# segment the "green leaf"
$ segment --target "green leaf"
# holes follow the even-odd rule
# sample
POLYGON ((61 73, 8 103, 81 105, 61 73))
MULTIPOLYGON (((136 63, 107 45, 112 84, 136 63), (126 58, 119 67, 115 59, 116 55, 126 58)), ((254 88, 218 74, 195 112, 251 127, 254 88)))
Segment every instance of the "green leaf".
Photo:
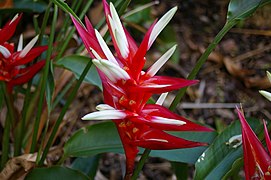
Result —
POLYGON ((52 166, 54 167, 44 168, 35 168, 26 176, 25 180, 58 180, 62 179, 73 180, 89 180, 89 178, 79 171, 64 167, 58 166, 52 166))
POLYGON ((67 3, 62 0, 52 0, 53 4, 54 3, 64 11, 67 13, 71 14, 73 17, 77 19, 77 21, 83 25, 83 24, 80 19, 76 14, 69 6, 67 3))
POLYGON ((89 126, 85 127, 76 132, 66 143, 64 147, 64 156, 69 157, 67 156, 76 157, 92 156, 94 155, 106 152, 123 152, 122 147, 121 141, 120 141, 118 133, 115 126, 112 122, 105 122, 103 123, 96 124, 89 126))
POLYGON ((227 16, 227 21, 238 20, 243 20, 250 16, 255 12, 258 7, 266 4, 271 2, 270 0, 231 0, 229 4, 227 16))
POLYGON ((52 108, 52 99, 54 91, 55 86, 53 72, 52 62, 50 62, 50 65, 48 75, 48 81, 47 79, 46 84, 45 95, 48 109, 48 113, 50 113, 52 108))
MULTIPOLYGON (((231 170, 233 164, 238 158, 242 157, 243 152, 241 144, 237 147, 233 147, 233 144, 227 144, 230 138, 236 135, 240 135, 241 133, 240 121, 236 120, 222 132, 202 155, 197 162, 195 168, 196 166, 195 180, 200 179, 212 180, 213 179, 221 179, 227 172, 231 170)), ((258 120, 252 119, 248 119, 249 123, 253 129, 262 129, 262 124, 258 120)))
POLYGON ((98 168, 100 156, 99 155, 95 155, 87 158, 80 158, 80 157, 75 159, 72 164, 71 168, 74 169, 78 170, 82 172, 92 179, 94 179, 95 176, 98 168))
MULTIPOLYGON (((87 64, 91 59, 87 57, 83 56, 75 55, 69 55, 71 56, 66 56, 58 60, 56 64, 67 69, 71 71, 75 74, 76 78, 79 79, 79 78, 87 64)), ((85 82, 98 86, 101 90, 102 88, 102 86, 100 78, 95 67, 96 66, 92 66, 86 76, 84 80, 85 82)))
MULTIPOLYGON (((91 156, 102 153, 109 152, 122 153, 124 152, 122 146, 117 130, 113 122, 105 122, 85 127, 76 132, 67 142, 64 147, 64 157, 78 157, 91 156)), ((198 147, 194 148, 171 150, 153 150, 150 155, 156 157, 163 158, 172 161, 190 163, 194 163, 202 153, 207 147, 198 147)), ((171 134, 190 140, 198 141, 203 142, 212 142, 216 136, 216 132, 205 133, 185 132, 175 132, 171 134)), ((141 149, 141 153, 143 152, 141 149)))

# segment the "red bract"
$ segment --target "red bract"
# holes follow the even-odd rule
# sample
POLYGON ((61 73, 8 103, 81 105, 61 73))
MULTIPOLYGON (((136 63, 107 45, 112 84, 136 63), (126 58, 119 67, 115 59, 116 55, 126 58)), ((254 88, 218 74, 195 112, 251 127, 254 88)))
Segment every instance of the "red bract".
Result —
POLYGON ((242 112, 238 109, 238 114, 242 127, 242 139, 244 155, 244 165, 246 178, 247 180, 252 179, 271 179, 271 158, 270 156, 271 144, 267 129, 265 122, 264 123, 264 129, 266 142, 269 152, 270 153, 268 153, 247 122, 242 112))
POLYGON ((97 106, 98 112, 91 113, 86 115, 81 119, 88 120, 106 120, 110 119, 114 121, 117 127, 124 148, 127 161, 126 164, 126 178, 132 174, 134 166, 134 159, 138 152, 137 146, 150 149, 166 149, 187 148, 206 145, 205 143, 195 142, 190 141, 167 134, 165 131, 211 131, 211 129, 201 126, 173 113, 161 106, 163 100, 154 105, 145 104, 153 94, 159 94, 182 88, 197 83, 197 80, 191 80, 155 75, 162 66, 172 55, 176 49, 176 45, 171 48, 152 65, 146 72, 142 70, 146 60, 145 55, 158 35, 167 24, 176 12, 177 8, 173 8, 158 21, 155 21, 148 31, 139 47, 137 45, 128 31, 124 28, 112 3, 110 3, 110 7, 105 0, 103 0, 106 19, 116 52, 116 56, 114 56, 97 30, 94 30, 89 20, 85 17, 86 28, 73 17, 71 17, 90 55, 93 59, 93 63, 97 68, 102 81, 104 98, 105 104, 97 106))
POLYGON ((44 60, 40 61, 35 64, 28 67, 21 67, 32 61, 48 48, 44 46, 37 47, 32 49, 38 38, 38 36, 32 39, 26 47, 22 49, 23 42, 23 38, 21 35, 18 45, 17 51, 14 50, 14 44, 5 42, 10 39, 14 33, 17 25, 22 15, 16 15, 13 19, 6 24, 3 29, 0 30, 0 81, 5 81, 7 85, 8 91, 12 91, 13 86, 23 84, 27 82, 44 66, 45 62, 44 60))

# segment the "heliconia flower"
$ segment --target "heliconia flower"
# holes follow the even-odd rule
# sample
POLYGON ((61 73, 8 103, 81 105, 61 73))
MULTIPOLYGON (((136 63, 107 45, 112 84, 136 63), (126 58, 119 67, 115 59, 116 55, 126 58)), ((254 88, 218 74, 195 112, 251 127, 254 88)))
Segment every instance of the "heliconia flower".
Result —
POLYGON ((264 130, 266 143, 269 154, 266 150, 247 122, 245 118, 243 113, 238 109, 237 108, 239 118, 242 126, 242 140, 244 155, 244 163, 245 175, 247 180, 252 179, 271 179, 271 155, 270 157, 271 149, 271 143, 265 121, 264 122, 264 130))
MULTIPOLYGON (((261 93, 259 94, 261 94, 270 101, 271 101, 271 93, 263 90, 258 91, 261 93)), ((267 76, 268 78, 270 84, 271 82, 271 73, 267 71, 267 76)))
POLYGON ((22 15, 16 15, 13 19, 6 24, 3 29, 0 30, 0 81, 5 81, 7 85, 8 90, 11 91, 15 85, 23 84, 27 82, 44 66, 45 62, 44 60, 38 62, 28 67, 23 66, 32 61, 48 48, 46 46, 42 46, 34 48, 33 47, 38 39, 38 36, 34 37, 23 49, 23 36, 21 35, 18 45, 17 52, 14 48, 14 44, 6 41, 13 36, 17 25, 22 15))
POLYGON ((162 106, 163 101, 165 100, 166 94, 162 94, 156 104, 146 104, 149 98, 154 94, 166 93, 170 91, 175 90, 191 85, 196 84, 198 80, 189 80, 178 78, 156 75, 159 70, 170 58, 176 49, 176 44, 163 55, 150 67, 145 71, 142 70, 146 60, 145 56, 148 51, 159 34, 169 22, 177 10, 177 6, 173 8, 168 12, 158 21, 156 20, 151 26, 143 39, 142 43, 138 46, 132 37, 124 27, 112 3, 109 6, 105 0, 103 0, 105 14, 107 23, 116 53, 113 54, 98 31, 94 29, 89 20, 85 17, 86 27, 71 16, 76 28, 84 43, 86 48, 93 59, 93 63, 97 68, 102 81, 104 98, 105 104, 97 106, 97 112, 90 113, 81 118, 84 120, 113 120, 117 128, 125 151, 126 159, 126 178, 128 179, 133 172, 134 164, 134 160, 138 152, 138 147, 163 150, 181 148, 188 148, 207 145, 205 143, 195 142, 176 137, 169 134, 163 131, 212 131, 211 129, 197 124, 171 112, 162 106))

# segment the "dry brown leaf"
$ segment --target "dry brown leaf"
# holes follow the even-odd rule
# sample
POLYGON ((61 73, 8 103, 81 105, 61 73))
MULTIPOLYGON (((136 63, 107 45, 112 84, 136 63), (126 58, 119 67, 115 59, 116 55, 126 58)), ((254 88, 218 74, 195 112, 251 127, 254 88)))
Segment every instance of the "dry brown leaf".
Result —
POLYGON ((256 76, 256 77, 247 78, 244 80, 246 87, 250 88, 253 87, 261 89, 266 89, 271 87, 271 84, 267 76, 263 77, 256 76))
POLYGON ((243 69, 239 63, 235 63, 232 59, 228 57, 224 57, 223 61, 225 66, 229 73, 235 77, 242 78, 242 79, 249 75, 253 74, 253 71, 251 70, 243 69))
POLYGON ((34 154, 25 154, 21 156, 17 157, 15 157, 9 160, 4 168, 0 174, 0 179, 3 180, 15 180, 13 179, 19 180, 23 180, 27 173, 35 166, 35 162, 37 154, 36 153, 34 154))
POLYGON ((1 0, 0 5, 0 9, 8 8, 12 8, 13 6, 13 0, 5 0, 2 2, 1 0))

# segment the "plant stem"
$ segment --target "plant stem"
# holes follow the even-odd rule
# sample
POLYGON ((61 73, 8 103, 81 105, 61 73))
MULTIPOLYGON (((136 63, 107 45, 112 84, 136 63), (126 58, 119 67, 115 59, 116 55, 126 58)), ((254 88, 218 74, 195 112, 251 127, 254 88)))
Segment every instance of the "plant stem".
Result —
POLYGON ((92 61, 90 60, 84 70, 80 77, 71 94, 68 98, 68 99, 61 112, 53 128, 52 132, 46 145, 44 149, 44 151, 40 160, 38 163, 38 165, 42 165, 45 159, 48 152, 49 152, 49 148, 52 146, 54 138, 55 138, 56 134, 61 123, 65 114, 74 98, 75 97, 80 86, 88 72, 92 64, 92 61))
MULTIPOLYGON (((51 47, 50 55, 48 52, 46 61, 50 62, 51 55, 53 43, 54 42, 55 28, 57 22, 58 8, 56 4, 54 7, 53 21, 52 22, 50 33, 51 31, 49 41, 49 47, 51 47)), ((49 124, 49 119, 51 108, 48 108, 47 106, 48 112, 45 128, 42 135, 41 139, 41 143, 38 153, 36 162, 38 162, 40 157, 41 152, 43 147, 43 144, 45 139, 49 124)), ((49 69, 48 70, 49 72, 49 69)))
MULTIPOLYGON (((191 80, 195 78, 201 68, 207 59, 210 54, 216 46, 221 40, 224 36, 224 35, 238 22, 233 20, 226 23, 222 29, 216 36, 212 42, 201 56, 192 70, 187 79, 191 80)), ((169 108, 173 112, 176 108, 181 99, 184 95, 186 91, 187 87, 185 88, 180 89, 178 93, 175 97, 169 108)))
POLYGON ((145 163, 145 162, 147 159, 151 151, 150 149, 145 149, 141 157, 141 159, 140 159, 138 164, 135 170, 134 171, 133 175, 131 179, 134 180, 136 180, 145 163))
MULTIPOLYGON (((30 151, 32 154, 35 150, 37 143, 38 134, 40 122, 42 112, 43 108, 44 97, 46 86, 47 80, 48 78, 50 61, 53 48, 53 41, 50 39, 54 39, 54 34, 55 30, 53 28, 53 32, 51 32, 48 48, 46 55, 46 63, 44 69, 42 80, 41 88, 40 93, 40 98, 38 103, 38 107, 37 114, 34 124, 33 131, 32 142, 30 151)), ((52 26, 54 26, 53 24, 52 26)))
POLYGON ((15 120, 15 113, 12 98, 12 94, 11 93, 7 91, 6 87, 2 82, 1 85, 1 89, 4 95, 4 97, 7 107, 8 111, 6 116, 6 120, 5 122, 3 138, 2 145, 2 152, 0 168, 1 169, 3 168, 8 159, 9 150, 9 146, 10 132, 12 124, 14 124, 15 120))

